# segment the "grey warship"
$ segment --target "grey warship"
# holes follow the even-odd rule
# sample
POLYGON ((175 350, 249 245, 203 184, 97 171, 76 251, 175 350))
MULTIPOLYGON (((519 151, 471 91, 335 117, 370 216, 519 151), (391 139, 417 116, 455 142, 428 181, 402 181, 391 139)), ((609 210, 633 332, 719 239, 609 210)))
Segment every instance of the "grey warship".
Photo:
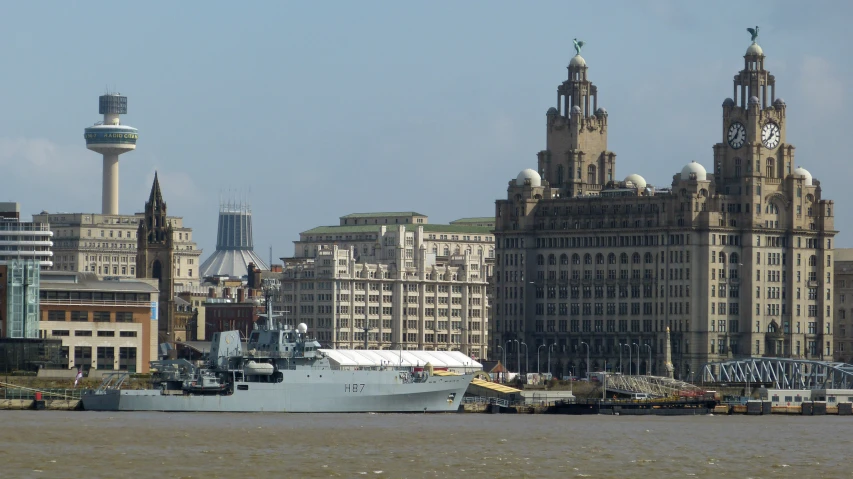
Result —
POLYGON ((121 388, 127 373, 116 373, 106 376, 101 386, 82 395, 83 409, 99 411, 276 412, 313 413, 348 412, 454 412, 458 410, 466 390, 480 364, 459 352, 441 353, 456 360, 455 367, 440 369, 428 361, 419 361, 438 354, 430 351, 353 351, 321 349, 318 342, 309 338, 304 323, 295 328, 258 326, 250 333, 244 350, 239 331, 217 332, 212 337, 210 352, 205 360, 195 363, 183 359, 151 361, 155 388, 139 390, 121 388), (359 353, 374 353, 374 360, 359 359, 359 353), (387 359, 375 360, 380 353, 387 359))

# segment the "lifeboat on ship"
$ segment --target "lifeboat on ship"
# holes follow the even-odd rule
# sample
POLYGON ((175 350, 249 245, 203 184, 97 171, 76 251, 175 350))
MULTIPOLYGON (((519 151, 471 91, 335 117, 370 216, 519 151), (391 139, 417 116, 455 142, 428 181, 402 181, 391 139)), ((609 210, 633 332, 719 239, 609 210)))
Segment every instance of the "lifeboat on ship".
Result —
POLYGON ((244 365, 244 370, 246 375, 250 375, 267 376, 272 375, 275 369, 273 365, 269 363, 261 363, 253 361, 249 361, 244 365))

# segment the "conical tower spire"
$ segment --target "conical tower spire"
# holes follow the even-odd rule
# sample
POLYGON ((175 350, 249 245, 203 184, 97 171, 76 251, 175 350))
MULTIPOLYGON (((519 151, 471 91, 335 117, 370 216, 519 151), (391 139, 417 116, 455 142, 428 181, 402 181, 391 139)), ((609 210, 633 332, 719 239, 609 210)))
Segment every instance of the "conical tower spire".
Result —
POLYGON ((161 189, 159 183, 158 174, 155 169, 155 177, 152 186, 148 202, 146 206, 155 210, 161 208, 161 207, 165 208, 165 203, 162 196, 161 189))
POLYGON ((154 244, 169 241, 171 240, 170 225, 167 220, 167 206, 162 196, 157 172, 155 170, 155 176, 147 203, 146 201, 143 224, 144 230, 140 228, 140 236, 147 233, 147 240, 150 244, 154 244))

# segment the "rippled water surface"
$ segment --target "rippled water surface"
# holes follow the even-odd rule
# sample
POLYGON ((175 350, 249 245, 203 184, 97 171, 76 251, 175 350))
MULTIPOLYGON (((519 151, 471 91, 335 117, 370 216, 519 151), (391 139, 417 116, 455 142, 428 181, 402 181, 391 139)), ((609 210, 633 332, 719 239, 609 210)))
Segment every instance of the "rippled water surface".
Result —
POLYGON ((281 414, 126 413, 3 411, 0 441, 0 477, 34 477, 309 478, 342 477, 396 478, 521 477, 563 478, 572 477, 611 478, 643 477, 822 478, 853 476, 853 466, 849 460, 853 417, 757 417, 735 416, 662 417, 449 414, 427 415, 339 414, 315 415, 281 414))

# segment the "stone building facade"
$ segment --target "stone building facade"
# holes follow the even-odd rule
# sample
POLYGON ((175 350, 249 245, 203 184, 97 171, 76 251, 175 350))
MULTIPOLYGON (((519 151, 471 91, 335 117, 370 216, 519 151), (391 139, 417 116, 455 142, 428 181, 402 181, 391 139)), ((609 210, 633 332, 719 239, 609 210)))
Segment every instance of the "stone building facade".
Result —
MULTIPOLYGON (((66 271, 91 272, 102 278, 109 277, 136 278, 136 259, 137 229, 139 224, 144 218, 144 212, 131 215, 109 215, 85 213, 44 213, 33 215, 35 222, 49 223, 49 227, 53 234, 54 259, 50 269, 54 271, 66 271)), ((174 274, 176 285, 197 286, 200 281, 200 259, 202 252, 194 241, 192 228, 184 226, 182 217, 169 216, 168 221, 172 225, 175 247, 174 274)))
POLYGON ((765 54, 755 42, 745 51, 743 69, 734 77, 733 96, 723 101, 719 143, 714 145, 709 171, 695 161, 685 164, 665 188, 654 188, 638 173, 616 179, 616 156, 607 146, 609 112, 598 106, 598 91, 589 80, 587 62, 577 54, 568 65, 568 79, 558 86, 558 105, 546 113, 546 148, 538 154, 537 170, 527 169, 509 183, 506 199, 496 201, 496 241, 495 294, 490 333, 493 353, 504 347, 510 355, 536 354, 542 345, 551 350, 553 372, 582 375, 589 370, 618 369, 621 357, 623 371, 663 373, 665 329, 670 328, 675 377, 688 378, 706 362, 745 357, 775 356, 832 359, 833 201, 825 199, 819 181, 794 163, 794 146, 787 141, 786 103, 776 95, 775 78, 765 68, 765 54))
POLYGON ((853 363, 853 248, 835 250, 834 269, 835 273, 833 301, 835 314, 834 335, 835 340, 834 353, 834 360, 847 363, 853 363))
POLYGON ((489 312, 489 280, 493 266, 494 244, 491 228, 466 224, 429 224, 427 216, 413 212, 356 214, 340 217, 340 225, 315 228, 301 233, 293 258, 284 258, 281 290, 283 319, 290 324, 305 322, 324 347, 348 349, 401 349, 459 350, 478 358, 486 356, 489 312))

